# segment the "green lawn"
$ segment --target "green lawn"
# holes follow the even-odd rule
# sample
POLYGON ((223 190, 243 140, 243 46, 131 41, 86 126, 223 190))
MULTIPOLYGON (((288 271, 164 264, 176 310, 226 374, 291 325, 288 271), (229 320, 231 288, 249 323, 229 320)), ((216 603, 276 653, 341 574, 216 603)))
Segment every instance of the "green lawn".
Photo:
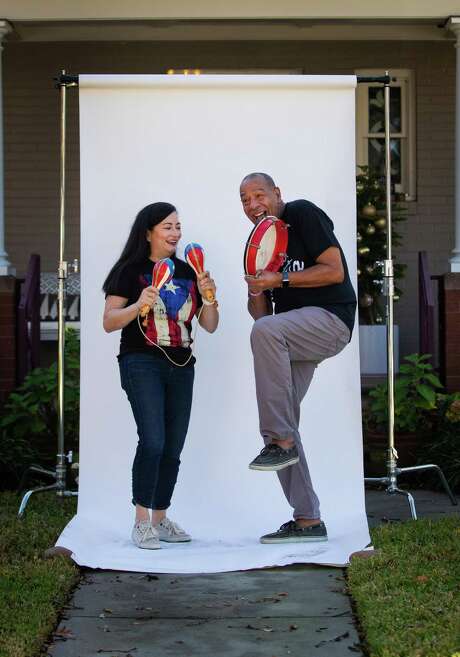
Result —
POLYGON ((372 531, 374 546, 380 549, 379 555, 368 559, 354 558, 348 570, 349 590, 354 600, 369 657, 460 657, 460 517, 447 517, 437 521, 421 520, 383 526, 372 531))
POLYGON ((16 520, 20 499, 17 495, 10 493, 0 493, 0 657, 32 657, 39 654, 41 648, 55 627, 61 609, 79 578, 79 570, 70 560, 62 558, 43 559, 43 551, 52 546, 63 527, 74 514, 76 507, 76 499, 59 501, 54 493, 42 494, 31 498, 23 520, 16 520))
MULTIPOLYGON (((348 571, 349 590, 354 600, 368 656, 376 657, 460 657, 460 517, 448 517, 438 521, 421 520, 383 526, 372 531, 374 545, 381 551, 370 559, 354 559, 348 571)), ((53 493, 32 497, 22 522, 16 519, 20 498, 12 493, 1 493, 0 502, 0 657, 36 657, 55 627, 61 610, 79 578, 78 568, 68 559, 60 558, 45 560, 42 556, 45 549, 53 545, 57 536, 75 511, 76 499, 65 500, 62 504, 53 493)))

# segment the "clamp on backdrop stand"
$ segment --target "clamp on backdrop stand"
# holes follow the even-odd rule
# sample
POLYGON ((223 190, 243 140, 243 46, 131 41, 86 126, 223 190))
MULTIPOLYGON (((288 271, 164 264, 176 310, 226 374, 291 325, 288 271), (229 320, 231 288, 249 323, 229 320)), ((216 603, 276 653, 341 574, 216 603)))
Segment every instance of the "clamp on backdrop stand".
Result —
POLYGON ((66 169, 66 95, 67 87, 78 86, 78 77, 66 75, 64 70, 61 75, 55 79, 57 87, 60 91, 60 231, 60 240, 58 274, 58 397, 57 401, 58 417, 58 450, 55 470, 49 470, 37 465, 30 466, 23 477, 23 483, 30 472, 50 477, 55 480, 52 484, 33 489, 26 492, 21 502, 18 513, 19 518, 23 517, 27 503, 33 494, 52 490, 56 490, 56 495, 60 498, 76 496, 79 492, 67 490, 66 484, 67 474, 67 465, 72 462, 72 452, 64 453, 64 382, 65 312, 64 306, 66 290, 66 281, 70 267, 74 272, 78 272, 78 261, 74 260, 71 266, 64 258, 65 234, 65 191, 66 169))
POLYGON ((458 504, 440 467, 434 464, 421 465, 401 468, 397 467, 398 454, 395 448, 394 431, 394 413, 395 409, 394 390, 394 342, 393 319, 394 295, 394 268, 392 254, 392 226, 391 203, 391 159, 390 136, 390 86, 391 78, 388 71, 385 76, 377 77, 364 77, 358 76, 357 83, 380 83, 384 85, 385 162, 386 204, 387 234, 386 253, 383 272, 384 276, 383 293, 386 298, 386 328, 387 362, 388 419, 387 475, 382 477, 365 477, 365 483, 387 485, 386 492, 391 495, 396 494, 405 496, 409 504, 412 518, 417 519, 414 497, 407 491, 398 488, 398 476, 410 472, 419 472, 429 470, 435 470, 439 476, 442 484, 453 505, 458 504))

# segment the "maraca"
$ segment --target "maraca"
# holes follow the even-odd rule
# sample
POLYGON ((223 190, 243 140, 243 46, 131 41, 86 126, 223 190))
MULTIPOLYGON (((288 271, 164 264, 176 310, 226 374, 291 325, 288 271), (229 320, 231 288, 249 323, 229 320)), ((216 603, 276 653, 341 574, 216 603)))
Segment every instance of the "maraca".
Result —
MULTIPOLYGON (((184 253, 187 263, 190 265, 197 275, 202 273, 205 271, 204 264, 204 251, 201 245, 194 243, 190 243, 184 248, 184 253)), ((203 292, 207 301, 214 304, 215 297, 212 291, 208 289, 203 292)))
MULTIPOLYGON (((171 280, 173 276, 175 267, 173 262, 169 257, 156 262, 153 268, 152 279, 152 286, 160 290, 163 285, 171 280)), ((140 309, 140 316, 145 318, 143 325, 147 326, 147 316, 150 310, 150 306, 146 304, 140 309)))

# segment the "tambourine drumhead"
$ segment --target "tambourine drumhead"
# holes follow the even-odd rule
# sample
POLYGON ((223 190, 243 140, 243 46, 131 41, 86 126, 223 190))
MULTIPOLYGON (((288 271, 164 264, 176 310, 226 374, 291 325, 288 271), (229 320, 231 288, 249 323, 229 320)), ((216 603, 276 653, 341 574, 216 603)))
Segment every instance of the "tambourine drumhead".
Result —
POLYGON ((277 271, 285 261, 288 242, 288 227, 286 223, 275 217, 269 216, 260 221, 251 232, 246 245, 244 256, 244 270, 247 275, 255 275, 258 270, 277 271))

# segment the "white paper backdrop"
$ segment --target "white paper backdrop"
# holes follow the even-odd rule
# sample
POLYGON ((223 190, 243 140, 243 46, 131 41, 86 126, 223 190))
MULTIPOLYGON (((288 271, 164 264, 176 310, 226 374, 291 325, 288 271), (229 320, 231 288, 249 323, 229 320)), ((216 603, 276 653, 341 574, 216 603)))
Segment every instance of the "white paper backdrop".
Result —
POLYGON ((307 197, 331 215, 355 282, 355 77, 346 76, 108 76, 80 76, 81 223, 82 247, 80 490, 78 512, 57 543, 71 549, 78 564, 94 567, 159 572, 208 572, 250 568, 297 562, 346 564, 349 554, 370 542, 364 508, 358 338, 356 329, 351 343, 340 355, 320 366, 302 408, 301 432, 330 538, 328 543, 270 546, 258 544, 259 535, 274 530, 292 516, 275 474, 249 471, 247 464, 261 448, 249 340, 252 321, 246 310, 246 287, 242 275, 243 248, 251 227, 239 204, 239 182, 250 171, 268 171, 282 190, 284 201, 307 197), (205 249, 207 266, 217 281, 221 320, 216 334, 197 333, 195 390, 191 422, 170 515, 191 532, 195 540, 189 545, 167 545, 155 552, 135 548, 129 541, 134 511, 130 502, 131 464, 137 440, 132 413, 120 385, 116 357, 120 333, 105 334, 102 328, 103 296, 100 285, 122 248, 135 215, 142 206, 161 199, 177 206, 183 226, 182 248, 189 240, 201 243, 205 249))

